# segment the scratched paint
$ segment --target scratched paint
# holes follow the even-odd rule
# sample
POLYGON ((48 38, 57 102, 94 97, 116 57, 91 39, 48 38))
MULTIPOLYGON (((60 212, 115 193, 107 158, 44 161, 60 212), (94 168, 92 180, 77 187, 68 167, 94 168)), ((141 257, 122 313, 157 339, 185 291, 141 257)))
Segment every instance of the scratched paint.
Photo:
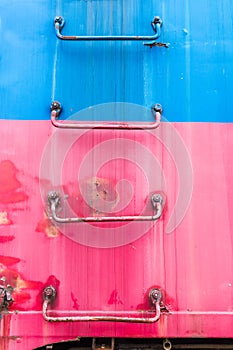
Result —
POLYGON ((12 224, 12 222, 8 217, 8 213, 5 211, 1 212, 0 213, 0 225, 8 225, 12 224))
MULTIPOLYGON (((5 226, 12 225, 13 223, 14 222, 10 219, 9 218, 8 213, 7 211, 4 211, 0 212, 0 227, 5 228, 5 226)), ((4 234, 4 230, 2 230, 2 232, 0 234, 0 243, 4 243, 9 242, 15 239, 14 235, 8 235, 4 234)))
POLYGON ((46 214, 45 212, 44 214, 44 218, 39 221, 36 227, 36 232, 40 232, 44 233, 47 237, 52 238, 57 237, 60 233, 58 229, 51 221, 46 214))

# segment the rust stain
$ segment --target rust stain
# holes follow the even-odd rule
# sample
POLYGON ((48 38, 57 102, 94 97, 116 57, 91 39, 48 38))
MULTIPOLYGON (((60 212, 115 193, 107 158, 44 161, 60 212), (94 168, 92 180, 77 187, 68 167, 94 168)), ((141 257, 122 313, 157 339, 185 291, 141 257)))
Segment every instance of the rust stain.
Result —
POLYGON ((3 350, 8 350, 10 349, 9 345, 10 335, 10 327, 11 315, 9 314, 5 314, 0 320, 1 324, 0 341, 0 349, 3 350))
POLYGON ((60 235, 60 231, 58 229, 48 218, 45 212, 44 214, 44 218, 39 221, 36 228, 36 232, 40 232, 44 233, 47 237, 52 238, 58 237, 60 235))
POLYGON ((67 199, 69 204, 78 216, 83 217, 91 215, 97 215, 99 216, 106 215, 106 213, 112 213, 113 208, 118 204, 119 198, 118 194, 115 188, 116 184, 109 179, 97 177, 93 177, 84 179, 77 186, 77 183, 70 182, 64 185, 63 188, 64 192, 68 194, 67 199))
POLYGON ((92 204, 93 202, 102 200, 107 201, 114 201, 117 199, 117 195, 114 187, 112 183, 107 179, 95 177, 89 179, 86 184, 87 188, 87 196, 88 196, 91 203, 92 204))
POLYGON ((82 186, 82 194, 85 200, 81 199, 84 203, 80 203, 80 207, 85 208, 86 213, 85 211, 84 215, 88 215, 90 214, 97 215, 95 214, 101 215, 105 213, 104 215, 109 212, 110 213, 116 205, 118 201, 118 195, 115 189, 115 184, 108 179, 96 177, 93 177, 88 179, 80 185, 82 186))
POLYGON ((3 160, 5 161, 0 162, 0 202, 4 204, 15 203, 21 202, 27 200, 28 196, 24 193, 26 192, 20 190, 21 186, 21 184, 17 178, 17 173, 18 171, 14 164, 9 160, 3 160))
POLYGON ((4 212, 0 212, 0 225, 8 225, 12 224, 12 222, 10 219, 9 221, 8 214, 6 211, 2 211, 4 212))

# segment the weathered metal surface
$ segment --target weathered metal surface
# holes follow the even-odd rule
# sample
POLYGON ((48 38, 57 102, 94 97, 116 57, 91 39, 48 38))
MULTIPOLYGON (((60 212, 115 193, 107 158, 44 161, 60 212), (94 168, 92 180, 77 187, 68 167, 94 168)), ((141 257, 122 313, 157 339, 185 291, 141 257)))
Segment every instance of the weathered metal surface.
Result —
MULTIPOLYGON (((176 337, 233 338, 233 222, 231 212, 233 201, 232 165, 233 161, 233 121, 231 101, 233 78, 232 4, 230 0, 220 2, 209 0, 204 3, 199 1, 127 1, 105 0, 88 1, 2 0, 0 4, 1 23, 0 74, 0 129, 1 141, 0 164, 0 277, 4 277, 13 288, 13 302, 9 307, 9 313, 2 313, 0 323, 0 348, 4 350, 30 350, 46 344, 80 337, 110 337, 171 338, 176 337), (164 120, 156 130, 54 130, 49 117, 49 104, 55 100, 61 100, 64 106, 62 115, 65 119, 84 108, 102 103, 117 102, 135 103, 150 109, 155 101, 160 101, 164 108, 164 115, 171 123, 164 120), (144 223, 81 223, 76 226, 54 225, 46 215, 47 193, 53 189, 62 192, 69 209, 63 214, 81 216, 95 216, 95 210, 128 215, 150 210, 146 205, 148 196, 155 192, 166 195, 166 203, 162 216, 155 224, 148 226, 144 223), (53 306, 54 315, 67 315, 93 310, 124 315, 125 311, 146 312, 151 308, 145 295, 152 288, 159 288, 163 294, 163 311, 158 322, 148 325, 110 322, 49 323, 43 319, 41 295, 45 287, 51 285, 59 292, 53 306), (171 44, 168 49, 154 47, 150 50, 139 43, 103 42, 60 42, 54 32, 53 17, 61 14, 67 21, 67 31, 83 35, 115 35, 140 33, 147 35, 148 21, 156 12, 163 20, 161 40, 171 44), (99 196, 93 185, 98 179, 100 186, 99 196)), ((134 115, 122 115, 123 122, 132 123, 134 115)), ((93 123, 101 120, 98 114, 93 113, 93 123)), ((137 122, 151 122, 142 115, 137 122)))
POLYGON ((59 217, 57 214, 57 208, 59 208, 61 200, 60 194, 55 191, 50 191, 48 195, 48 199, 51 215, 51 219, 58 223, 62 223, 64 224, 68 223, 91 222, 116 222, 139 221, 153 221, 157 220, 161 217, 163 208, 163 201, 164 203, 163 197, 159 194, 152 194, 150 200, 152 207, 153 215, 139 215, 137 216, 133 215, 123 216, 125 215, 119 216, 103 216, 103 214, 99 213, 100 215, 96 216, 82 217, 59 217))
POLYGON ((54 101, 51 106, 51 121, 52 125, 58 128, 67 129, 105 129, 112 130, 110 129, 123 130, 152 130, 157 128, 160 124, 161 119, 162 107, 159 103, 152 106, 151 110, 155 118, 155 122, 149 123, 130 123, 126 122, 122 123, 118 122, 112 122, 114 121, 108 123, 104 122, 83 122, 85 121, 73 123, 69 122, 61 122, 57 121, 58 117, 59 117, 62 110, 61 104, 57 101, 54 101))
POLYGON ((42 313, 43 311, 43 317, 46 321, 51 322, 89 322, 93 321, 104 322, 116 322, 139 323, 153 323, 158 322, 161 316, 162 296, 162 292, 158 289, 154 288, 150 290, 148 294, 148 298, 150 303, 153 307, 153 311, 147 312, 147 315, 141 312, 123 311, 116 312, 112 312, 114 315, 110 315, 102 311, 88 312, 82 311, 75 315, 60 315, 52 316, 48 314, 48 306, 53 303, 57 295, 56 289, 52 286, 47 286, 43 292, 43 300, 44 298, 42 313))
MULTIPOLYGON (((91 36, 86 35, 82 36, 72 36, 62 35, 62 33, 61 32, 65 24, 65 21, 63 17, 59 16, 58 16, 54 18, 54 23, 56 35, 59 39, 63 40, 80 41, 148 41, 147 45, 152 46, 156 43, 156 40, 160 37, 161 33, 162 21, 159 16, 155 16, 151 24, 153 31, 154 29, 155 35, 151 36, 135 35, 128 36, 122 35, 119 36, 115 35, 114 36, 110 35, 105 35, 97 36, 99 35, 91 36)), ((163 45, 166 47, 166 44, 163 45)))
POLYGON ((12 296, 13 291, 13 287, 11 285, 7 284, 7 281, 5 277, 1 277, 0 282, 0 312, 2 312, 7 311, 9 307, 13 302, 14 300, 12 296))

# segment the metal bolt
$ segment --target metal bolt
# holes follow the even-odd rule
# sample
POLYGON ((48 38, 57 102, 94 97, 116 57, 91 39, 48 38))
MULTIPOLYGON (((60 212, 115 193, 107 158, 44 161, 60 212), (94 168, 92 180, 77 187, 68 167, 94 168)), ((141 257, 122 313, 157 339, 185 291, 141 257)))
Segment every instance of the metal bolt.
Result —
POLYGON ((8 285, 7 286, 7 287, 5 291, 5 298, 7 302, 8 304, 9 302, 9 304, 13 302, 14 300, 12 296, 13 290, 14 290, 12 286, 8 285))
POLYGON ((58 101, 53 101, 50 108, 52 110, 57 110, 62 108, 61 103, 58 101))
POLYGON ((161 196, 157 194, 156 193, 153 197, 154 202, 155 201, 159 201, 161 198, 161 196))
POLYGON ((58 117, 62 111, 62 106, 60 102, 58 101, 53 101, 51 104, 50 109, 51 113, 52 111, 56 111, 56 117, 58 117))
POLYGON ((14 290, 14 288, 10 285, 6 283, 7 281, 6 277, 4 276, 3 275, 0 279, 0 310, 7 310, 9 306, 13 303, 14 299, 13 300, 12 294, 14 290))
POLYGON ((166 338, 163 342, 163 349, 166 350, 171 350, 172 346, 171 342, 167 339, 166 338))
POLYGON ((57 192, 55 191, 50 191, 48 195, 48 199, 54 200, 59 196, 57 192))
POLYGON ((45 300, 49 300, 50 302, 54 300, 56 298, 56 294, 57 294, 56 290, 53 286, 50 286, 46 287, 43 291, 43 299, 45 300))
POLYGON ((163 201, 163 197, 159 194, 153 194, 151 198, 152 205, 155 209, 156 208, 158 203, 160 203, 162 206, 163 201))
POLYGON ((160 17, 159 16, 155 16, 152 23, 157 24, 158 22, 161 26, 162 25, 162 21, 160 17))
POLYGON ((56 16, 54 19, 54 24, 60 24, 58 25, 62 28, 63 27, 65 22, 63 17, 59 16, 56 16))
POLYGON ((45 295, 48 297, 52 296, 53 295, 53 291, 51 287, 48 287, 45 291, 45 295))
POLYGON ((152 289, 149 293, 149 299, 152 304, 158 303, 160 302, 162 298, 162 294, 160 290, 158 289, 152 289))
POLYGON ((50 191, 48 194, 48 201, 50 205, 54 202, 55 202, 55 206, 58 206, 60 202, 60 197, 58 193, 59 192, 54 191, 50 191))
POLYGON ((160 112, 158 113, 162 114, 162 105, 158 103, 157 103, 153 105, 152 108, 152 112, 160 112))

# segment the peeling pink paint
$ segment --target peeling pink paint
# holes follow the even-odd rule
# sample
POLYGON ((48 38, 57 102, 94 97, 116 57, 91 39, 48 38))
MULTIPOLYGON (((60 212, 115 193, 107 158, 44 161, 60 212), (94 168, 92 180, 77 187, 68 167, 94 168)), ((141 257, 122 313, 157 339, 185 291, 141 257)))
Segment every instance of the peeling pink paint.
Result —
POLYGON ((0 164, 0 203, 7 204, 12 203, 16 203, 24 201, 28 199, 28 195, 23 191, 21 189, 22 185, 21 184, 17 178, 17 169, 12 161, 8 160, 3 160, 0 164))
POLYGON ((54 238, 60 235, 60 231, 59 230, 48 218, 46 214, 44 212, 44 218, 39 221, 36 228, 36 232, 40 232, 44 233, 47 237, 52 238, 54 238))
POLYGON ((0 225, 10 225, 12 224, 12 220, 8 219, 8 213, 5 211, 1 212, 0 213, 0 225))

